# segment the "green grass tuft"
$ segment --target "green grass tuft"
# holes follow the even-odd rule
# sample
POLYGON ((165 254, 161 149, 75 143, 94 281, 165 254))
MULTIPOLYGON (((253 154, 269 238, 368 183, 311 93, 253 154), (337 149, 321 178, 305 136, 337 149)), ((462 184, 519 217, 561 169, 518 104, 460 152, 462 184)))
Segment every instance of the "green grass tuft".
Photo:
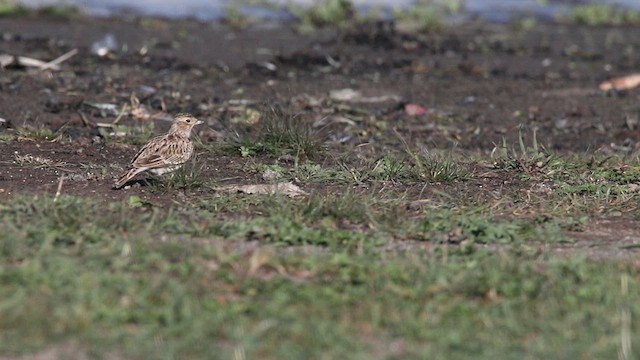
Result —
POLYGON ((153 122, 149 122, 142 126, 135 126, 117 125, 111 128, 99 128, 100 135, 110 144, 119 143, 133 145, 146 145, 152 137, 156 135, 155 126, 153 122))
POLYGON ((259 124, 256 126, 255 133, 245 132, 236 140, 227 145, 227 151, 238 154, 244 157, 265 154, 278 156, 289 155, 299 158, 314 158, 324 153, 325 149, 324 144, 325 140, 322 133, 313 129, 310 124, 300 117, 279 106, 264 106, 259 111, 261 115, 259 124))
POLYGON ((50 141, 56 139, 59 135, 55 132, 49 128, 43 127, 38 127, 24 126, 16 129, 16 136, 20 139, 35 141, 50 141))
POLYGON ((424 151, 418 154, 412 154, 415 169, 414 170, 418 178, 428 182, 449 183, 468 180, 473 176, 469 169, 469 165, 465 164, 453 159, 452 156, 435 153, 431 153, 424 151))
POLYGON ((299 30, 303 32, 309 32, 321 27, 342 27, 354 24, 357 20, 357 14, 354 6, 350 0, 321 0, 316 2, 308 8, 304 8, 290 5, 289 10, 300 19, 300 23, 299 30))
POLYGON ((640 24, 640 12, 635 10, 627 9, 608 4, 599 4, 595 3, 593 4, 577 5, 572 8, 571 19, 574 23, 589 25, 589 26, 612 25, 635 24, 640 24))
POLYGON ((201 188, 209 184, 209 182, 205 179, 203 174, 205 166, 204 162, 199 161, 197 155, 194 155, 188 162, 174 172, 161 176, 158 181, 154 181, 152 184, 153 187, 163 191, 180 189, 181 190, 191 190, 201 188))
POLYGON ((16 1, 8 0, 0 0, 0 17, 17 16, 22 16, 28 14, 29 10, 25 7, 21 5, 16 1))

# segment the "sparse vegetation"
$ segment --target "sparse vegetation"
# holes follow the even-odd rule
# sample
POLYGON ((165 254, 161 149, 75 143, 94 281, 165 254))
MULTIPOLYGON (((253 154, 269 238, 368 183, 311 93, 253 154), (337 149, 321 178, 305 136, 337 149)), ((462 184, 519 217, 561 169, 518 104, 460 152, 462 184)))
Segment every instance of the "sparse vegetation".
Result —
POLYGON ((533 129, 531 133, 531 146, 526 145, 525 135, 520 131, 517 146, 509 146, 504 140, 501 146, 496 146, 492 152, 495 167, 505 169, 514 170, 521 173, 523 177, 530 177, 541 176, 552 177, 561 173, 570 165, 562 159, 548 152, 543 146, 538 143, 537 136, 537 129, 533 129))
POLYGON ((69 166, 69 164, 63 161, 59 161, 39 156, 35 156, 28 154, 22 154, 14 153, 14 163, 20 166, 25 167, 42 168, 61 169, 69 166))
POLYGON ((9 16, 16 16, 25 15, 28 11, 24 6, 20 5, 17 1, 9 0, 0 0, 0 17, 9 16))
POLYGON ((438 29, 446 24, 446 19, 453 14, 460 12, 464 4, 464 0, 418 0, 415 4, 407 9, 395 9, 395 17, 398 22, 398 26, 404 30, 413 32, 418 31, 429 31, 438 29))
POLYGON ((304 182, 327 183, 327 182, 343 184, 349 182, 350 177, 347 172, 331 167, 327 167, 308 161, 295 167, 293 172, 295 177, 304 182))
POLYGON ((42 7, 37 10, 40 13, 44 15, 55 17, 63 19, 72 19, 80 17, 83 14, 79 7, 74 5, 68 4, 58 4, 56 5, 46 6, 42 7))
POLYGON ((299 29, 304 32, 308 32, 317 28, 329 26, 338 27, 342 27, 348 25, 352 25, 357 21, 357 15, 354 6, 350 0, 322 0, 315 2, 310 8, 302 8, 290 4, 289 9, 293 14, 299 18, 301 23, 299 29))
POLYGON ((16 135, 18 139, 25 140, 30 140, 35 141, 42 140, 46 140, 50 141, 56 139, 58 136, 54 131, 49 128, 45 127, 38 127, 24 126, 26 127, 21 127, 16 130, 16 135))
POLYGON ((572 8, 571 18, 574 22, 591 26, 606 25, 639 24, 640 24, 640 12, 630 9, 626 9, 610 4, 599 4, 595 3, 593 4, 577 5, 572 8))
POLYGON ((374 227, 370 235, 322 221, 317 225, 306 224, 308 216, 322 218, 327 210, 338 218, 354 213, 351 196, 325 204, 320 196, 301 206, 302 214, 287 213, 295 201, 279 199, 290 204, 247 222, 218 219, 213 212, 185 208, 169 211, 130 201, 134 206, 111 205, 108 210, 82 198, 62 197, 56 202, 43 198, 16 198, 0 207, 2 265, 0 269, 0 328, 4 334, 0 349, 3 354, 31 352, 73 337, 80 349, 98 353, 115 351, 121 356, 143 355, 148 358, 205 356, 213 351, 230 356, 240 350, 249 357, 267 353, 298 357, 316 353, 339 357, 365 357, 375 350, 370 338, 389 345, 403 338, 403 348, 395 351, 409 357, 427 353, 466 358, 534 355, 544 357, 583 354, 603 357, 619 348, 620 304, 639 312, 636 281, 640 275, 635 267, 579 260, 553 260, 539 266, 546 254, 525 244, 523 234, 556 232, 543 223, 498 222, 449 212, 431 213, 421 223, 432 250, 380 252, 384 236, 374 227), (525 247, 495 253, 473 246, 474 242, 517 242, 525 247), (268 246, 269 242, 279 247, 304 244, 316 245, 315 251, 304 253, 284 253, 268 246), (261 245, 237 251, 230 243, 253 240, 261 245), (334 213, 337 203, 350 204, 345 213, 334 213), (620 289, 620 277, 627 277, 629 293, 620 289), (539 332, 534 343, 522 342, 533 331, 539 332), (570 332, 581 328, 581 336, 569 340, 570 332))
POLYGON ((415 167, 417 171, 417 175, 422 179, 429 182, 448 183, 456 181, 461 181, 468 180, 472 175, 467 164, 462 163, 453 159, 451 155, 446 155, 435 153, 431 153, 424 151, 419 154, 411 154, 415 163, 415 167))
POLYGON ((0 143, 7 143, 15 140, 16 138, 16 136, 12 133, 11 133, 4 132, 0 133, 0 143))
POLYGON ((139 126, 116 125, 112 127, 102 127, 98 129, 102 137, 109 143, 116 143, 132 145, 144 145, 154 136, 160 134, 156 133, 154 122, 149 122, 143 125, 139 126))
POLYGON ((152 183, 153 187, 163 191, 173 190, 171 189, 190 190, 197 189, 211 184, 203 177, 203 173, 205 164, 198 160, 197 155, 194 155, 189 161, 180 168, 169 174, 162 176, 162 180, 152 183))
POLYGON ((324 137, 322 133, 313 129, 310 124, 302 118, 291 113, 287 109, 277 106, 264 106, 259 110, 260 116, 260 122, 256 126, 255 135, 245 131, 239 138, 227 145, 226 149, 233 153, 238 153, 242 156, 246 157, 263 154, 268 154, 278 156, 288 155, 303 159, 315 157, 324 152, 324 137))
POLYGON ((44 6, 34 9, 29 8, 17 1, 9 0, 0 0, 0 17, 17 16, 23 16, 31 14, 38 14, 66 19, 75 18, 81 15, 80 9, 76 6, 68 4, 60 4, 44 6))
POLYGON ((236 1, 233 1, 226 7, 224 15, 221 21, 231 27, 237 29, 242 29, 246 27, 251 23, 252 19, 242 13, 240 8, 240 4, 236 1))

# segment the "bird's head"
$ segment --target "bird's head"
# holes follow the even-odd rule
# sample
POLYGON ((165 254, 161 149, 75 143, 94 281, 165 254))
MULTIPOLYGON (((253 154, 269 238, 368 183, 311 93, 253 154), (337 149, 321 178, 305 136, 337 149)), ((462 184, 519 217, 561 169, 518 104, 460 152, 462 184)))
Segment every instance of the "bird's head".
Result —
POLYGON ((179 133, 184 136, 190 136, 192 128, 196 125, 202 124, 204 122, 197 119, 193 116, 185 113, 181 113, 176 115, 172 123, 171 132, 179 133))

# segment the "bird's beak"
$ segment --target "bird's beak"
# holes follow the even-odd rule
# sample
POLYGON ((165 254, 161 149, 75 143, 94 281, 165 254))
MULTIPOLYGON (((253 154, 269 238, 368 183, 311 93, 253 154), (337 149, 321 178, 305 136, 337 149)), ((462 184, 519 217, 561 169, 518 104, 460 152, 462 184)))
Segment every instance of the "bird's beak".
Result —
POLYGON ((196 123, 196 125, 202 124, 205 122, 201 120, 198 120, 196 123))

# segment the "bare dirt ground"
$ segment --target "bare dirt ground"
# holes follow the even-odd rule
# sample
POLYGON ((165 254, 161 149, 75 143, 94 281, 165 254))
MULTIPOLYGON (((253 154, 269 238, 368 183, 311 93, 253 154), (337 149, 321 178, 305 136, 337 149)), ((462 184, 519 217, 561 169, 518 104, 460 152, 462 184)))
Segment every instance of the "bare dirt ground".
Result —
MULTIPOLYGON (((372 25, 343 30, 325 30, 309 35, 301 35, 283 25, 265 23, 238 30, 219 24, 187 20, 82 18, 67 20, 39 16, 0 19, 0 53, 49 61, 75 48, 78 54, 61 64, 59 72, 12 65, 0 70, 0 134, 13 136, 14 140, 0 142, 0 199, 29 194, 55 195, 61 175, 65 175, 64 195, 88 195, 105 202, 123 201, 133 194, 167 206, 184 198, 202 196, 206 188, 184 192, 153 192, 140 185, 120 192, 111 189, 113 178, 124 169, 140 145, 109 140, 98 123, 112 123, 118 114, 96 108, 90 104, 137 105, 137 100, 150 115, 190 112, 207 123, 198 130, 201 158, 206 160, 203 174, 221 184, 260 182, 259 175, 246 169, 248 163, 281 161, 273 158, 248 158, 215 150, 223 140, 234 136, 238 113, 244 114, 246 104, 278 102, 288 104, 304 119, 314 123, 330 116, 330 156, 314 160, 325 164, 341 153, 368 153, 403 152, 403 138, 410 146, 459 151, 487 158, 498 143, 516 144, 521 133, 530 140, 534 128, 539 142, 551 151, 565 155, 591 153, 600 155, 634 153, 640 139, 638 90, 605 94, 597 89, 599 82, 640 69, 640 59, 634 55, 640 45, 640 28, 583 27, 564 25, 541 25, 524 33, 507 25, 463 24, 433 34, 401 34, 388 24, 372 25), (119 43, 112 53, 102 57, 91 52, 91 45, 110 32, 119 43), (355 89, 365 99, 342 101, 334 90, 355 89), (408 115, 406 104, 420 105, 425 114, 408 115)), ((591 220, 585 231, 569 235, 580 241, 572 246, 558 246, 559 253, 582 247, 589 251, 619 253, 621 245, 635 244, 640 232, 632 212, 620 214, 612 221, 605 216, 591 220)), ((470 163, 477 175, 470 181, 449 186, 444 190, 480 197, 511 189, 526 189, 536 185, 499 172, 485 173, 482 164, 470 163)), ((118 123, 132 127, 154 125, 153 134, 164 131, 169 123, 162 119, 142 120, 126 113, 118 123)), ((416 199, 420 196, 428 198, 439 186, 407 185, 405 190, 416 199)), ((631 254, 633 246, 621 252, 631 254)))

